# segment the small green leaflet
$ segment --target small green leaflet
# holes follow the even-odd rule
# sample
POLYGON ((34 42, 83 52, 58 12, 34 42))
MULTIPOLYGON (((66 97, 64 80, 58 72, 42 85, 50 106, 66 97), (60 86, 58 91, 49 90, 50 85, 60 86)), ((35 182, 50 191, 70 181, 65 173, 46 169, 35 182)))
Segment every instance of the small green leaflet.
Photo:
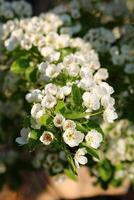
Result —
POLYGON ((58 101, 58 102, 55 108, 54 114, 61 113, 63 113, 65 109, 65 103, 62 101, 58 101))
POLYGON ((27 57, 25 58, 26 57, 22 57, 18 59, 13 62, 11 66, 11 71, 17 74, 19 74, 24 73, 27 68, 29 67, 29 61, 27 57))
POLYGON ((39 120, 40 125, 48 126, 52 121, 52 120, 51 116, 50 116, 46 114, 47 115, 43 115, 39 120))
POLYGON ((68 177, 73 180, 76 181, 77 181, 77 175, 73 173, 75 172, 72 171, 72 169, 65 169, 64 171, 67 176, 68 177))
POLYGON ((68 119, 79 119, 83 118, 89 114, 81 112, 77 112, 69 111, 71 112, 67 112, 63 113, 64 117, 68 119))
POLYGON ((73 84, 72 89, 72 97, 73 103, 77 110, 80 110, 82 103, 82 93, 80 88, 78 88, 76 84, 73 84))

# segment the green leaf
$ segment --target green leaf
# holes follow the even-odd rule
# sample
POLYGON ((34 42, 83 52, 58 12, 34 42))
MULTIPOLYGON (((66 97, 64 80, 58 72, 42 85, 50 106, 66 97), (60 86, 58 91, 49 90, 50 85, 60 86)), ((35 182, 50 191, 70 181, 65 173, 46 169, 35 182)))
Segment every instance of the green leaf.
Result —
POLYGON ((85 127, 82 123, 76 122, 76 124, 77 130, 82 131, 80 132, 87 133, 89 131, 87 127, 85 127))
POLYGON ((70 112, 72 111, 63 113, 64 117, 70 119, 80 119, 85 117, 86 115, 87 117, 87 113, 79 112, 72 112, 74 111, 70 112))
POLYGON ((37 74, 38 70, 32 67, 28 67, 25 71, 25 75, 28 80, 34 83, 35 82, 37 81, 37 74))
POLYGON ((33 130, 32 130, 29 135, 28 137, 34 140, 37 140, 39 137, 39 135, 37 131, 33 130))
POLYGON ((64 145, 64 149, 66 156, 67 159, 70 165, 70 167, 75 175, 77 175, 77 169, 75 165, 74 160, 72 156, 70 151, 68 151, 70 150, 66 148, 66 145, 64 145))
POLYGON ((58 102, 55 108, 54 114, 60 113, 64 113, 63 112, 65 109, 65 103, 62 101, 58 101, 58 102))
POLYGON ((40 125, 48 126, 52 121, 52 120, 51 116, 47 115, 43 115, 39 120, 40 125))
POLYGON ((28 144, 29 151, 31 151, 35 150, 36 147, 38 143, 37 140, 30 138, 29 137, 28 144))
POLYGON ((33 151, 37 145, 39 141, 38 140, 40 136, 40 133, 34 130, 32 130, 29 135, 28 138, 28 146, 30 151, 33 151))
POLYGON ((28 58, 22 57, 20 58, 19 58, 13 62, 11 66, 11 70, 12 72, 17 74, 24 73, 27 68, 29 67, 29 62, 28 58))
POLYGON ((73 84, 72 89, 72 98, 74 106, 77 108, 78 111, 81 107, 82 103, 82 93, 80 88, 78 88, 76 84, 73 84))
POLYGON ((108 181, 112 178, 113 172, 113 167, 110 162, 110 161, 106 159, 101 161, 100 160, 98 169, 100 177, 103 181, 108 181))
POLYGON ((75 175, 77 175, 77 170, 73 159, 70 153, 71 152, 68 152, 67 159, 70 165, 70 167, 75 175))
POLYGON ((65 169, 64 171, 67 176, 68 177, 73 180, 76 181, 77 181, 77 175, 70 169, 65 169))
POLYGON ((88 154, 98 159, 99 159, 99 156, 97 150, 91 147, 87 144, 86 143, 82 143, 82 146, 86 148, 88 154))

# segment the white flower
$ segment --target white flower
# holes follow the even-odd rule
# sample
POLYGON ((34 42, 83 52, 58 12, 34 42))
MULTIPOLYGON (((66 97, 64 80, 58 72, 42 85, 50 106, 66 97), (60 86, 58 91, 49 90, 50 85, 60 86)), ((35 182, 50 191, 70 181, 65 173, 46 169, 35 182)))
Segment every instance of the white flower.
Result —
POLYGON ((60 57, 60 52, 54 50, 54 48, 50 46, 45 46, 47 47, 43 47, 41 50, 42 57, 43 55, 47 60, 51 62, 56 61, 58 61, 60 57))
POLYGON ((15 140, 18 144, 23 145, 28 143, 28 136, 30 132, 30 129, 28 128, 23 128, 20 132, 20 134, 21 136, 17 138, 15 139, 17 140, 15 140))
POLYGON ((56 51, 54 51, 49 57, 49 61, 51 62, 58 61, 60 57, 60 52, 56 51))
POLYGON ((94 78, 96 82, 101 82, 99 81, 106 80, 108 77, 108 73, 107 69, 103 68, 101 68, 95 73, 94 78))
POLYGON ((45 87, 45 94, 47 94, 56 95, 57 91, 57 86, 55 84, 49 83, 51 84, 47 84, 45 87))
POLYGON ((64 99, 65 95, 64 94, 64 90, 62 88, 58 88, 58 90, 56 96, 58 99, 64 99))
POLYGON ((52 109, 56 104, 57 102, 55 97, 49 94, 47 94, 43 99, 41 103, 42 106, 48 109, 52 109))
POLYGON ((55 116, 53 121, 55 126, 58 127, 62 127, 64 123, 65 119, 61 114, 58 114, 55 116))
POLYGON ((43 62, 39 64, 38 67, 38 68, 40 72, 45 74, 47 66, 47 63, 43 62))
POLYGON ((93 71, 90 67, 89 69, 89 66, 82 66, 80 70, 80 74, 81 78, 85 78, 88 77, 86 78, 92 77, 93 71))
POLYGON ((83 140, 84 138, 84 134, 80 132, 75 129, 67 129, 63 134, 63 138, 65 143, 69 145, 70 147, 74 147, 79 145, 83 140))
POLYGON ((100 104, 98 96, 95 94, 87 92, 85 92, 82 97, 84 102, 83 102, 86 107, 91 109, 94 110, 98 110, 100 108, 100 104))
POLYGON ((94 87, 93 86, 92 92, 94 93, 100 98, 106 95, 107 95, 107 91, 103 86, 97 85, 94 87))
MULTIPOLYGON (((42 114, 42 108, 40 103, 36 103, 38 104, 34 104, 31 110, 31 113, 32 117, 36 119, 37 117, 38 116, 39 116, 38 112, 39 114, 41 112, 42 114)), ((41 114, 41 116, 42 116, 42 115, 41 114)))
POLYGON ((71 92, 71 87, 67 86, 63 86, 65 87, 62 87, 62 89, 64 96, 68 96, 71 92))
POLYGON ((31 49, 32 45, 32 44, 29 40, 29 39, 25 37, 25 39, 24 37, 21 41, 21 46, 22 48, 27 50, 31 49))
POLYGON ((37 89, 33 90, 29 93, 27 94, 25 98, 26 98, 26 99, 29 103, 36 102, 40 102, 42 100, 43 96, 41 90, 37 89))
POLYGON ((56 78, 59 74, 61 69, 57 66, 55 64, 51 64, 47 66, 46 70, 46 74, 44 74, 50 78, 56 78))
POLYGON ((17 47, 18 43, 18 41, 16 37, 11 37, 5 41, 5 47, 6 47, 8 51, 12 51, 17 47))
POLYGON ((103 115, 104 121, 108 123, 113 123, 114 120, 118 118, 118 116, 116 112, 115 113, 114 109, 108 108, 104 111, 103 115))
POLYGON ((63 130, 71 129, 75 129, 76 127, 76 125, 74 121, 70 120, 65 120, 63 124, 63 130))
POLYGON ((87 152, 85 148, 79 148, 76 152, 74 158, 75 164, 77 168, 79 168, 79 164, 84 165, 88 162, 88 160, 85 155, 87 152))
POLYGON ((114 98, 110 97, 112 96, 106 95, 101 98, 101 103, 103 107, 104 105, 104 108, 110 107, 108 108, 112 107, 111 108, 114 106, 115 102, 114 98))
POLYGON ((77 65, 79 64, 73 63, 71 64, 67 67, 67 71, 70 76, 76 77, 78 74, 80 70, 79 66, 77 65))
POLYGON ((111 87, 108 83, 104 82, 102 82, 101 81, 100 86, 105 88, 107 92, 107 94, 111 95, 112 93, 113 95, 114 91, 113 87, 111 87))
POLYGON ((100 143, 101 143, 103 139, 102 134, 97 131, 93 129, 94 130, 89 131, 86 136, 85 139, 88 145, 92 147, 93 148, 97 149, 100 145, 100 143))
POLYGON ((87 91, 90 91, 93 87, 94 89, 95 84, 94 80, 90 77, 85 77, 81 79, 78 85, 78 86, 87 91))
POLYGON ((44 131, 40 138, 40 141, 45 145, 47 145, 51 144, 52 140, 53 142, 54 137, 53 133, 52 133, 48 131, 44 131))
POLYGON ((47 46, 43 48, 42 47, 41 52, 42 56, 47 57, 48 57, 52 54, 54 50, 53 47, 47 46))
POLYGON ((67 97, 71 92, 71 87, 69 86, 63 86, 65 87, 58 88, 56 96, 58 99, 64 99, 66 95, 67 97))

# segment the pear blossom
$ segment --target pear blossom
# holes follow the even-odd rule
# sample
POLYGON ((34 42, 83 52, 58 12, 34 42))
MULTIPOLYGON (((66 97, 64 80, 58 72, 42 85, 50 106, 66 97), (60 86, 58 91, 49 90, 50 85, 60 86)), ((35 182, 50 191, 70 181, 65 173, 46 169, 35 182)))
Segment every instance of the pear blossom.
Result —
POLYGON ((42 100, 43 96, 42 92, 40 91, 42 90, 36 89, 33 90, 29 93, 27 94, 25 98, 26 98, 26 99, 29 103, 36 102, 40 102, 42 100))
POLYGON ((50 145, 54 138, 54 137, 53 133, 52 133, 48 131, 44 131, 40 138, 40 141, 45 145, 50 145))
POLYGON ((103 68, 101 68, 95 73, 94 78, 96 82, 98 82, 104 80, 106 80, 108 77, 108 73, 107 69, 103 68))
POLYGON ((42 108, 40 103, 35 103, 37 104, 34 104, 31 110, 31 116, 36 119, 37 118, 37 114, 38 116, 41 111, 42 113, 42 108))
POLYGON ((76 127, 76 123, 74 121, 70 120, 65 120, 63 124, 63 130, 71 129, 75 129, 76 127))
POLYGON ((45 74, 46 70, 47 64, 46 62, 43 62, 39 64, 38 67, 38 68, 40 72, 45 74))
POLYGON ((56 95, 57 91, 57 86, 54 84, 50 83, 46 85, 45 88, 45 94, 48 95, 46 94, 56 95))
POLYGON ((118 116, 114 109, 113 108, 111 109, 112 108, 108 108, 104 111, 103 115, 104 121, 108 123, 113 123, 114 120, 118 118, 118 116))
POLYGON ((5 41, 5 47, 6 47, 8 51, 13 51, 18 45, 18 41, 16 37, 12 37, 8 39, 5 41))
POLYGON ((65 143, 69 145, 70 147, 74 147, 79 145, 83 140, 84 138, 84 134, 79 131, 78 131, 75 129, 67 129, 63 134, 63 138, 65 143))
POLYGON ((102 106, 105 106, 103 107, 108 108, 109 106, 109 108, 114 106, 115 102, 114 98, 110 97, 112 96, 106 95, 101 98, 101 102, 102 106))
POLYGON ((59 69, 55 64, 51 64, 47 66, 45 74, 47 76, 50 78, 55 78, 59 75, 60 71, 60 67, 59 69))
POLYGON ((54 118, 54 120, 53 121, 55 126, 58 127, 58 128, 63 126, 65 119, 61 114, 57 114, 54 118))
POLYGON ((42 100, 41 104, 43 108, 51 109, 54 108, 55 104, 56 106, 57 101, 55 97, 52 95, 48 94, 45 96, 44 97, 42 100))
POLYGON ((75 164, 77 168, 79 168, 79 164, 84 165, 88 162, 88 160, 86 156, 84 155, 87 153, 86 148, 79 148, 76 152, 74 158, 75 164))
POLYGON ((28 136, 30 132, 30 129, 28 128, 22 128, 22 130, 20 132, 20 137, 16 138, 16 140, 15 140, 18 144, 23 145, 27 144, 28 142, 28 136))
POLYGON ((89 131, 86 136, 85 139, 88 145, 92 147, 93 148, 97 149, 100 145, 100 143, 101 143, 103 139, 102 134, 97 131, 94 129, 90 131, 89 131))
POLYGON ((60 100, 65 98, 64 91, 62 88, 58 88, 56 96, 59 100, 60 98, 60 100))
POLYGON ((64 86, 63 88, 62 86, 62 90, 65 97, 66 96, 70 95, 71 91, 71 87, 69 86, 64 86))
POLYGON ((77 64, 73 63, 71 64, 67 67, 68 74, 71 76, 76 77, 78 74, 80 70, 79 66, 77 64))
POLYGON ((83 99, 83 103, 87 108, 91 108, 93 110, 98 110, 100 107, 100 103, 99 99, 97 95, 93 93, 85 92, 82 97, 83 99))

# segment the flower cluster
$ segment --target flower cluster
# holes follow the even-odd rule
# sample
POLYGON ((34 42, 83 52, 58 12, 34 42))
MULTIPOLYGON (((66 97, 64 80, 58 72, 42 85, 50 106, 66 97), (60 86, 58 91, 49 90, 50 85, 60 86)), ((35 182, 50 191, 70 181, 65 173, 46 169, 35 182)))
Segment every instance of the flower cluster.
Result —
MULTIPOLYGON (((33 140, 37 143, 41 142, 45 146, 58 144, 65 153, 70 164, 79 168, 79 164, 85 165, 88 161, 87 154, 96 155, 96 149, 98 149, 103 139, 102 132, 100 128, 92 121, 93 116, 98 116, 102 114, 105 122, 112 123, 117 117, 114 106, 115 102, 113 97, 111 97, 114 91, 113 88, 105 81, 108 77, 108 72, 105 68, 101 68, 99 60, 97 55, 90 45, 79 38, 73 39, 69 36, 64 34, 58 34, 57 29, 61 24, 60 18, 51 13, 40 16, 46 20, 49 25, 49 32, 43 29, 44 28, 43 24, 36 23, 36 29, 32 29, 30 33, 31 37, 26 37, 29 35, 29 31, 28 27, 33 25, 29 20, 24 34, 20 31, 22 37, 18 36, 17 34, 13 37, 14 31, 18 34, 18 29, 13 31, 10 36, 6 39, 5 44, 7 50, 15 50, 17 46, 29 51, 34 45, 38 50, 38 55, 40 56, 41 60, 36 67, 38 71, 39 79, 37 83, 41 85, 35 89, 32 89, 26 96, 27 101, 32 104, 30 123, 30 129, 23 130, 26 134, 21 133, 21 136, 15 140, 20 144, 30 144, 33 140), (57 19, 57 23, 55 22, 55 28, 51 23, 53 18, 57 19), (27 39, 27 43, 24 42, 23 34, 27 39), (15 43, 13 38, 17 41, 16 46, 15 43), (74 157, 72 157, 71 152, 73 153, 74 157), (93 154, 91 153, 93 148, 93 154), (76 164, 72 164, 73 161, 76 164)), ((31 22, 38 21, 39 18, 32 18, 31 22)))
POLYGON ((64 169, 67 168, 67 163, 68 165, 67 160, 65 154, 63 151, 59 151, 48 147, 46 147, 42 149, 37 151, 35 156, 32 162, 33 166, 38 169, 38 168, 42 168, 46 170, 50 175, 58 175, 64 172, 64 169))
MULTIPOLYGON (((30 50, 32 46, 32 45, 37 46, 40 51, 42 50, 42 54, 45 53, 42 49, 46 44, 44 39, 43 35, 47 34, 50 32, 56 32, 63 22, 62 21, 58 16, 52 13, 45 13, 47 14, 42 14, 38 17, 29 18, 27 19, 15 20, 9 21, 3 25, 3 41, 5 41, 5 47, 6 47, 8 51, 13 51, 16 47, 20 45, 23 49, 28 50, 30 50)), ((48 52, 52 51, 51 50, 50 48, 48 52)))
POLYGON ((112 125, 112 128, 108 135, 110 143, 109 147, 107 151, 106 156, 114 165, 118 164, 121 162, 128 161, 133 162, 134 158, 134 150, 133 152, 134 142, 133 138, 134 130, 134 126, 127 120, 121 120, 118 122, 116 122, 114 128, 112 125))
POLYGON ((90 29, 89 31, 88 31, 84 37, 85 40, 90 42, 95 49, 99 52, 104 53, 108 51, 109 51, 109 49, 115 41, 115 39, 114 34, 110 30, 103 27, 99 28, 90 29))
POLYGON ((72 1, 67 4, 61 4, 52 9, 52 12, 59 16, 62 20, 63 21, 63 25, 60 30, 60 33, 64 34, 75 35, 81 31, 82 27, 82 26, 79 20, 81 16, 81 7, 79 1, 75 0, 72 1))
POLYGON ((122 182, 125 178, 130 179, 133 183, 134 177, 133 165, 134 163, 134 150, 133 152, 134 144, 134 125, 127 120, 120 120, 111 125, 105 124, 107 123, 102 124, 102 129, 105 131, 106 135, 106 143, 101 150, 101 153, 102 163, 94 163, 93 168, 91 166, 91 171, 94 175, 98 177, 98 181, 103 184, 105 183, 107 186, 111 184, 112 185, 116 186, 122 184, 122 182), (109 171, 107 174, 107 169, 109 169, 109 171), (102 173, 103 170, 103 175, 102 173))
POLYGON ((27 2, 23 0, 19 1, 15 1, 11 2, 10 1, 0 0, 0 21, 4 22, 10 19, 17 18, 30 17, 32 14, 32 10, 31 5, 27 2))

